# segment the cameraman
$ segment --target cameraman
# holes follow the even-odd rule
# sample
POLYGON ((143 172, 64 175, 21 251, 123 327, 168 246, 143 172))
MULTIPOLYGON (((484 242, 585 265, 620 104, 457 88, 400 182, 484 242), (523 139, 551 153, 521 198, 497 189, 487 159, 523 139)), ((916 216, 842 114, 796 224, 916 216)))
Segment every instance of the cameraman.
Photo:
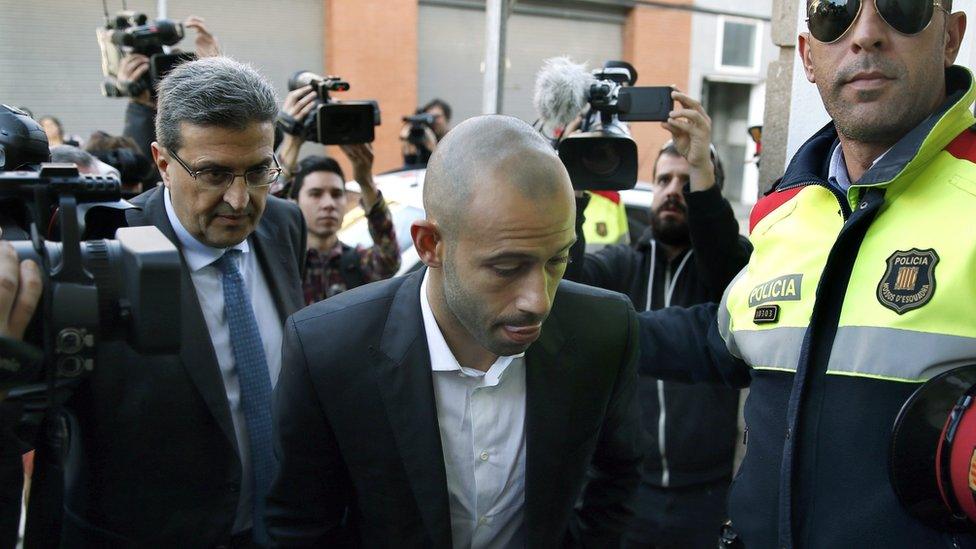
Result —
POLYGON ((415 115, 426 114, 433 118, 430 124, 423 124, 423 141, 419 144, 412 143, 409 138, 413 124, 409 123, 405 124, 400 133, 401 146, 405 168, 421 168, 425 167, 438 142, 443 138, 450 129, 450 123, 452 112, 450 105, 442 99, 435 98, 416 111, 415 115))
MULTIPOLYGON (((156 97, 148 88, 139 95, 131 98, 126 108, 123 135, 134 140, 146 158, 152 158, 151 143, 156 140, 154 122, 156 114, 156 97)), ((121 59, 117 75, 118 85, 124 89, 130 84, 139 81, 150 70, 150 59, 143 54, 129 53, 121 59)), ((191 15, 182 24, 196 31, 195 52, 198 58, 220 56, 219 42, 206 26, 205 21, 201 18, 191 15)))
MULTIPOLYGON (((38 304, 42 291, 41 273, 37 264, 29 260, 19 262, 16 251, 8 242, 0 241, 0 351, 0 367, 7 361, 18 360, 17 355, 29 354, 34 351, 24 348, 21 339, 38 304)), ((19 407, 5 403, 6 391, 3 387, 4 378, 0 377, 0 547, 15 547, 18 535, 24 475, 21 456, 31 448, 19 439, 15 431, 20 422, 21 414, 19 407)))
MULTIPOLYGON (((712 123, 699 102, 680 92, 671 93, 679 105, 663 125, 674 137, 659 153, 655 163, 651 226, 633 247, 626 245, 611 246, 582 257, 585 243, 582 225, 587 196, 577 199, 577 240, 565 278, 627 294, 638 311, 718 301, 730 280, 747 262, 751 249, 747 240, 740 236, 730 204, 721 196, 721 164, 710 143, 712 123)), ((739 392, 722 386, 663 382, 641 373, 638 387, 647 447, 633 526, 625 537, 625 547, 713 548, 725 514, 725 497, 732 473, 737 425, 739 392)))

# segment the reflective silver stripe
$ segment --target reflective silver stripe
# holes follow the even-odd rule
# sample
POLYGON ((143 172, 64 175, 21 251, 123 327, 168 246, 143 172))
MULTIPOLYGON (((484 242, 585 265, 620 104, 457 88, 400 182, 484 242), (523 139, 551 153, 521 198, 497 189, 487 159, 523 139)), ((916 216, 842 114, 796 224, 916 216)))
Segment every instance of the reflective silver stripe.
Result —
POLYGON ((670 475, 666 450, 666 420, 665 403, 664 382, 661 380, 657 380, 657 387, 660 409, 658 425, 659 432, 658 435, 659 451, 661 456, 662 472, 661 481, 664 488, 668 487, 670 475))
MULTIPOLYGON (((839 328, 834 341, 828 368, 830 374, 877 378, 894 381, 920 382, 951 368, 976 362, 976 338, 889 328, 856 326, 839 328)), ((796 371, 806 328, 783 327, 766 330, 734 331, 735 341, 742 353, 742 357, 752 368, 796 371)))
POLYGON ((741 358, 753 368, 766 369, 783 369, 795 371, 798 364, 800 351, 807 328, 786 327, 762 330, 735 331, 734 336, 736 344, 741 353, 741 358))
POLYGON ((731 315, 728 309, 727 301, 732 289, 739 280, 746 275, 747 266, 742 268, 729 284, 725 290, 721 299, 717 313, 717 319, 719 332, 731 354, 737 357, 742 358, 741 352, 733 337, 731 330, 731 315))
POLYGON ((828 373, 832 373, 917 382, 923 381, 953 367, 976 362, 976 338, 889 328, 867 327, 840 327, 837 334, 828 366, 828 373))

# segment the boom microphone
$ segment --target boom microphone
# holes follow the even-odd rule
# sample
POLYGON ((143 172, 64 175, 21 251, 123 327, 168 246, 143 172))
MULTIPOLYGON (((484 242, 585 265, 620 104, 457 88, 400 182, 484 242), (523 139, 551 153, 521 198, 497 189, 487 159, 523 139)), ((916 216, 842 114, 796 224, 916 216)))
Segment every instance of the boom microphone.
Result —
POLYGON ((584 111, 588 103, 590 86, 598 81, 586 68, 586 64, 575 64, 569 57, 563 56, 547 59, 537 74, 533 104, 543 124, 543 131, 550 134, 554 129, 565 127, 584 111))

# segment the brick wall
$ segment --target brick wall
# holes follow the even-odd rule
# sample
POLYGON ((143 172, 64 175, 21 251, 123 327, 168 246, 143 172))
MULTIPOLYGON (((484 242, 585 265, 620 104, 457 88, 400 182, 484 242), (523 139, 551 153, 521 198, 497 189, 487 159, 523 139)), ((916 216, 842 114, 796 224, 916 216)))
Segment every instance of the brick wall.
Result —
MULTIPOLYGON (((376 159, 374 174, 403 165, 398 135, 402 125, 401 116, 413 113, 417 105, 417 49, 418 7, 417 0, 385 0, 381 2, 354 0, 324 0, 324 25, 326 72, 343 76, 351 85, 350 92, 335 95, 339 99, 377 99, 382 111, 382 124, 376 128, 376 140, 373 144, 376 159)), ((329 150, 349 173, 349 164, 339 150, 329 150)))
MULTIPOLYGON (((638 86, 675 85, 686 92, 689 85, 689 76, 691 48, 691 12, 647 6, 637 6, 631 11, 624 26, 623 47, 624 59, 633 64, 639 75, 638 86)), ((640 164, 639 179, 651 182, 654 162, 661 145, 671 136, 658 122, 631 123, 632 134, 637 143, 640 164)), ((691 4, 690 0, 674 0, 674 4, 691 4)))

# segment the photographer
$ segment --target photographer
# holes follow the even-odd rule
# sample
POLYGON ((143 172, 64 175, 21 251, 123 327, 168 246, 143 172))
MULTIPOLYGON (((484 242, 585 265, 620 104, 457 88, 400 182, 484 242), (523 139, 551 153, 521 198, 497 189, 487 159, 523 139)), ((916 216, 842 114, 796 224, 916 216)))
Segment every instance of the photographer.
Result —
MULTIPOLYGON (((651 226, 633 247, 619 244, 582 257, 585 244, 582 226, 587 197, 577 198, 577 242, 573 249, 574 261, 567 270, 565 278, 627 294, 638 311, 718 301, 731 278, 747 263, 751 248, 739 232, 730 204, 721 196, 721 163, 710 144, 712 123, 699 102, 678 91, 671 95, 679 104, 663 125, 674 137, 659 153, 655 163, 651 226)), ((661 381, 642 373, 638 387, 646 436, 645 459, 637 504, 637 517, 626 539, 625 547, 714 547, 717 533, 725 517, 725 496, 732 474, 737 423, 739 392, 715 385, 691 385, 661 381)))
MULTIPOLYGON (((126 108, 123 135, 132 138, 147 158, 152 158, 151 144, 156 137, 153 123, 156 115, 156 99, 151 90, 145 89, 137 96, 131 98, 126 108)), ((198 58, 220 56, 219 44, 215 36, 210 32, 202 18, 191 15, 182 24, 196 31, 195 52, 198 58)), ((135 53, 129 53, 120 60, 117 78, 119 87, 125 87, 132 83, 140 81, 150 69, 150 61, 147 56, 135 53)))
POLYGON ((321 156, 310 156, 301 161, 291 189, 291 198, 297 202, 304 216, 308 230, 308 248, 305 261, 304 291, 306 303, 310 304, 364 284, 389 278, 395 275, 400 266, 400 254, 391 214, 382 195, 376 188, 371 174, 373 159, 372 148, 367 144, 340 147, 353 164, 355 178, 361 189, 361 206, 368 220, 369 229, 374 245, 368 248, 361 246, 354 248, 339 241, 337 236, 347 208, 347 199, 344 174, 335 159, 321 156))
MULTIPOLYGON (((37 264, 29 260, 20 262, 14 249, 9 243, 0 240, 0 363, 19 359, 17 355, 39 353, 33 349, 25 348, 21 340, 37 306, 42 292, 42 282, 40 270, 37 264)), ((20 420, 21 412, 20 407, 4 402, 7 393, 2 384, 4 380, 0 375, 0 547, 15 547, 19 528, 24 475, 21 456, 30 448, 15 433, 20 420)))
POLYGON ((416 111, 415 115, 429 115, 429 120, 422 122, 409 122, 405 124, 400 133, 401 146, 405 168, 420 168, 425 167, 438 142, 445 136, 450 129, 450 123, 452 112, 450 105, 441 99, 435 98, 416 111))

